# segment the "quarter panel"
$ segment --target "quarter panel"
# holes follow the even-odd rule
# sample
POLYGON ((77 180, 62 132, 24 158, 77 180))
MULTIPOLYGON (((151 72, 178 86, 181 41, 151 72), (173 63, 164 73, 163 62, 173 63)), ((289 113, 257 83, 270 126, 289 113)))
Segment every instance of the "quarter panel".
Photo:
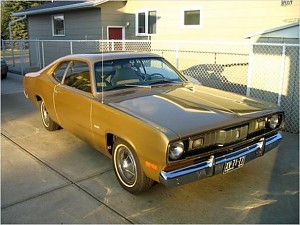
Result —
POLYGON ((38 97, 42 98, 45 103, 48 112, 52 120, 54 120, 57 124, 58 122, 55 111, 53 101, 53 94, 54 88, 57 83, 53 78, 48 75, 46 71, 40 74, 38 73, 34 73, 26 74, 26 75, 24 79, 24 89, 27 93, 30 100, 38 107, 38 97))

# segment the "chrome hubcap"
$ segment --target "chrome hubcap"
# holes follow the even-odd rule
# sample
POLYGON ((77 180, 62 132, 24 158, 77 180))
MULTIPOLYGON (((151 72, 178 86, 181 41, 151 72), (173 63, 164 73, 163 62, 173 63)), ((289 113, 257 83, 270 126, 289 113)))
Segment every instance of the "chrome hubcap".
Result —
POLYGON ((122 178, 122 180, 126 183, 130 185, 132 185, 135 183, 136 179, 136 163, 132 154, 125 146, 121 146, 118 151, 117 154, 117 165, 119 173, 122 178))
POLYGON ((44 102, 42 102, 41 109, 42 120, 43 120, 45 126, 48 127, 49 125, 49 115, 45 106, 44 102))

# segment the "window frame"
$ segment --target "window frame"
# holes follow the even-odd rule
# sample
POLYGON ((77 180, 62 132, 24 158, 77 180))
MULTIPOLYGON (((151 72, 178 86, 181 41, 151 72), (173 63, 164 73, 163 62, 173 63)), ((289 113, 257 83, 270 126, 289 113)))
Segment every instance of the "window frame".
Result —
POLYGON ((184 28, 201 28, 203 25, 203 9, 204 8, 196 6, 198 7, 190 7, 181 9, 181 27, 184 28), (199 16, 199 24, 197 25, 185 25, 185 12, 187 12, 188 11, 199 11, 200 15, 199 16))
POLYGON ((61 37, 65 36, 65 18, 64 14, 54 14, 56 15, 51 15, 52 29, 52 36, 57 37, 61 37), (55 22, 54 24, 55 17, 58 17, 61 16, 63 17, 63 34, 55 34, 55 22))
MULTIPOLYGON (((61 83, 63 86, 73 88, 77 90, 82 91, 82 92, 92 94, 93 92, 93 81, 92 77, 93 75, 91 73, 92 71, 88 62, 80 60, 74 59, 75 60, 70 60, 68 65, 66 69, 62 80, 61 83), (85 65, 88 70, 88 74, 90 89, 89 91, 84 90, 80 88, 79 87, 81 86, 76 87, 73 83, 72 85, 66 83, 66 81, 65 81, 67 77, 76 77, 76 74, 84 72, 82 71, 77 71, 74 73, 68 74, 69 71, 72 70, 72 66, 73 67, 77 68, 75 67, 78 65, 74 66, 76 64, 80 64, 80 63, 85 65)), ((60 65, 61 65, 64 63, 62 62, 60 65)), ((65 62, 67 62, 66 60, 65 62)))
POLYGON ((158 15, 157 17, 158 12, 157 9, 152 9, 153 8, 149 9, 145 9, 136 11, 135 18, 135 32, 136 36, 153 36, 157 35, 157 27, 158 15), (156 19, 155 24, 156 26, 155 33, 149 33, 149 20, 150 12, 152 12, 154 11, 156 12, 155 21, 156 19), (143 33, 139 33, 139 14, 140 14, 143 13, 145 14, 145 32, 143 33))
POLYGON ((55 68, 52 73, 53 78, 59 83, 62 84, 64 80, 66 72, 68 69, 70 65, 70 62, 72 61, 68 60, 67 61, 63 61, 58 64, 55 68), (62 80, 58 79, 57 75, 57 71, 60 70, 61 70, 61 66, 64 64, 66 64, 66 68, 65 66, 64 71, 62 75, 61 79, 62 80))

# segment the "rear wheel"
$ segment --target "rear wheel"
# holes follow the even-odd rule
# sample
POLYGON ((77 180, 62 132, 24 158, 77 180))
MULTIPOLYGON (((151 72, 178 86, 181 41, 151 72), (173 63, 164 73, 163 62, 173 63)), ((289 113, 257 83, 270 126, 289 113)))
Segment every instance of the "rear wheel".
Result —
POLYGON ((44 126, 47 130, 52 131, 57 130, 59 129, 59 125, 57 124, 51 119, 44 102, 43 99, 40 104, 40 108, 41 118, 44 126))
POLYGON ((124 141, 118 138, 114 144, 113 151, 113 160, 114 170, 118 180, 122 187, 126 190, 134 194, 138 194, 147 190, 153 185, 154 181, 146 176, 143 171, 137 156, 131 147, 124 141))

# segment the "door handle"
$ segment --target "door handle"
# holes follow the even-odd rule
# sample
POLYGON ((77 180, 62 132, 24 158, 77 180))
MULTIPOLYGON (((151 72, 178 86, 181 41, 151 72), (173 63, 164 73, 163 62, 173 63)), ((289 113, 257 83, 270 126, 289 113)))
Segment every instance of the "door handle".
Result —
POLYGON ((55 89, 54 90, 54 94, 56 94, 61 93, 61 92, 55 89))

